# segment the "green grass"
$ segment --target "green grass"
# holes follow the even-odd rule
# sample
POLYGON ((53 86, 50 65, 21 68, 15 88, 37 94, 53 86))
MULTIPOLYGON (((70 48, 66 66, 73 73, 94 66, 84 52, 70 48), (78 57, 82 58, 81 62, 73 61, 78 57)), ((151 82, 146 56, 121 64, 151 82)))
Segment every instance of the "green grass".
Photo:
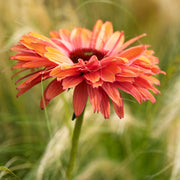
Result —
MULTIPOLYGON (((160 60, 160 68, 167 72, 167 76, 161 75, 158 76, 161 82, 160 90, 162 95, 156 95, 157 103, 145 102, 140 105, 131 97, 123 92, 123 96, 125 105, 125 118, 119 120, 112 108, 110 119, 104 120, 101 114, 92 114, 92 108, 88 102, 79 145, 78 156, 72 179, 79 180, 125 180, 176 180, 180 179, 180 169, 179 164, 180 158, 180 135, 179 131, 180 127, 180 82, 180 65, 180 25, 179 20, 180 14, 178 10, 179 2, 168 4, 171 1, 166 1, 167 5, 161 4, 161 1, 126 1, 116 0, 112 1, 102 0, 90 1, 74 0, 76 1, 48 0, 41 1, 29 0, 25 1, 19 0, 7 0, 6 3, 0 0, 0 15, 1 19, 0 24, 0 68, 0 84, 0 167, 0 179, 12 180, 14 174, 23 180, 49 180, 64 179, 69 157, 72 132, 74 123, 71 119, 73 111, 72 106, 72 90, 64 93, 53 100, 47 107, 47 112, 40 110, 39 103, 41 95, 42 85, 35 87, 31 90, 20 97, 16 98, 16 87, 14 84, 16 78, 11 80, 12 73, 11 68, 14 62, 8 58, 13 53, 8 50, 16 43, 22 35, 31 31, 39 32, 47 36, 49 31, 61 28, 71 29, 78 26, 86 27, 92 29, 94 22, 98 19, 108 20, 112 21, 115 30, 125 30, 126 40, 145 32, 148 36, 140 40, 136 44, 143 43, 151 44, 160 60), (50 139, 48 127, 51 127, 52 132, 52 136, 50 139), (49 123, 49 126, 46 120, 48 115, 49 123)), ((43 89, 47 85, 43 81, 43 89)))

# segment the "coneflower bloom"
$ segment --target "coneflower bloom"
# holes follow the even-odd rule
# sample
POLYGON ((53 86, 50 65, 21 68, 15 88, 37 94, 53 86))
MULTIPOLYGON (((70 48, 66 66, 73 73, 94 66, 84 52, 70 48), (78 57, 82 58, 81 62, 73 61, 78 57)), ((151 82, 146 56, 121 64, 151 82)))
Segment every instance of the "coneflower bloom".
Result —
POLYGON ((110 114, 110 98, 116 113, 120 118, 124 117, 123 106, 123 100, 120 91, 123 91, 130 94, 140 103, 143 101, 149 100, 154 104, 156 100, 150 91, 156 94, 160 91, 154 86, 160 84, 159 80, 153 76, 159 73, 164 73, 158 66, 158 58, 153 56, 154 52, 153 50, 148 50, 149 45, 140 45, 128 48, 129 44, 130 45, 145 35, 143 34, 130 40, 125 42, 124 31, 119 31, 113 32, 113 28, 112 23, 108 21, 104 23, 98 19, 92 31, 84 28, 75 28, 71 31, 64 29, 60 29, 59 32, 52 31, 49 38, 33 32, 23 36, 19 43, 11 48, 11 50, 19 52, 11 57, 11 59, 17 60, 17 64, 11 68, 14 69, 22 69, 14 75, 30 70, 30 72, 16 81, 17 82, 24 80, 21 84, 17 86, 18 91, 17 96, 21 95, 43 80, 51 78, 52 80, 45 90, 44 95, 41 99, 40 107, 43 109, 52 99, 64 91, 70 88, 74 88, 73 101, 74 112, 76 116, 80 116, 83 111, 87 101, 88 96, 94 112, 101 112, 105 118, 109 118, 110 114))

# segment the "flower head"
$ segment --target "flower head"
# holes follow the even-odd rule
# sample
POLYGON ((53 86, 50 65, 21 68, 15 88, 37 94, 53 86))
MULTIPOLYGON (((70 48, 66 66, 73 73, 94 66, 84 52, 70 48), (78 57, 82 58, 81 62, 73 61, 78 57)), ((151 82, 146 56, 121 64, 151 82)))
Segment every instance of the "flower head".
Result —
POLYGON ((21 84, 17 86, 18 91, 17 96, 21 95, 37 84, 46 79, 51 78, 52 80, 45 90, 40 105, 42 109, 55 97, 67 89, 74 87, 73 102, 74 111, 76 116, 79 116, 82 112, 86 104, 88 97, 93 108, 94 112, 101 112, 105 118, 109 118, 110 114, 110 99, 119 118, 124 117, 123 106, 123 101, 120 90, 130 94, 140 103, 143 101, 150 100, 154 104, 156 100, 149 90, 156 94, 160 91, 154 86, 160 84, 159 80, 153 76, 159 73, 164 73, 158 66, 158 58, 153 56, 154 52, 153 50, 148 50, 149 45, 140 45, 128 48, 129 44, 130 45, 146 34, 143 34, 130 40, 125 42, 124 31, 119 31, 113 32, 113 28, 111 22, 108 21, 104 23, 99 19, 94 26, 93 31, 83 28, 75 28, 71 31, 64 29, 60 29, 58 33, 54 31, 50 32, 50 38, 48 38, 39 34, 30 32, 29 34, 23 36, 18 45, 13 46, 11 50, 18 51, 18 53, 10 57, 18 62, 12 69, 21 69, 16 75, 24 71, 30 70, 31 72, 17 80, 17 82, 24 80, 21 84), (43 98, 45 102, 43 104, 43 98))

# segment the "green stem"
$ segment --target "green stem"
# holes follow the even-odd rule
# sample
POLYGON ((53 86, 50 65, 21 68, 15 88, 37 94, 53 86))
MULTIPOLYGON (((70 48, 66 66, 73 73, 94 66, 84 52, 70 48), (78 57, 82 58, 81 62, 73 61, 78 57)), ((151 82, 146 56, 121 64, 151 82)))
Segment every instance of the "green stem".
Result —
POLYGON ((45 112, 44 110, 45 114, 45 117, 48 130, 50 138, 52 138, 52 133, 51 126, 47 111, 45 104, 44 93, 43 81, 41 78, 41 90, 43 102, 44 108, 45 112))
POLYGON ((81 115, 78 117, 77 118, 75 121, 76 121, 75 123, 74 132, 73 130, 72 145, 71 150, 70 157, 66 173, 66 176, 67 180, 71 180, 74 166, 77 153, 78 147, 79 138, 81 130, 81 128, 83 120, 84 110, 81 115))

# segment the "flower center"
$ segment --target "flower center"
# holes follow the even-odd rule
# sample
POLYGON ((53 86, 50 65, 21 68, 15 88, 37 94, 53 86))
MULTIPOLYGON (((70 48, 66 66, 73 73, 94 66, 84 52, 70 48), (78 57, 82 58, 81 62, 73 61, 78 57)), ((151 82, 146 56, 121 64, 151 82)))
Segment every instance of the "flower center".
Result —
POLYGON ((99 61, 100 60, 103 59, 106 54, 106 52, 102 52, 95 49, 88 48, 84 48, 82 49, 78 49, 74 50, 71 52, 70 52, 69 56, 71 60, 75 63, 79 62, 78 61, 78 59, 83 59, 84 61, 88 61, 91 57, 91 56, 95 55, 99 61))

